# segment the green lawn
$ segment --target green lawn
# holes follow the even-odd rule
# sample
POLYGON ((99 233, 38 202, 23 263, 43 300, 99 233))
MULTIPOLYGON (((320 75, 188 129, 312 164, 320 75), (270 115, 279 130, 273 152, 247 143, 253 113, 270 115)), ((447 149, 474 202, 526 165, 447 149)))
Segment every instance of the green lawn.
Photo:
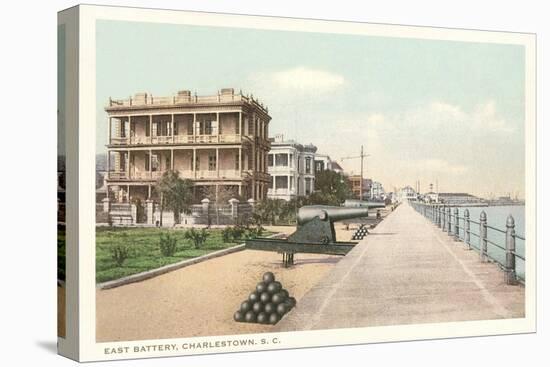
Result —
MULTIPOLYGON (((244 241, 223 243, 221 236, 221 230, 217 229, 208 230, 209 235, 205 242, 200 249, 195 249, 192 242, 184 238, 185 229, 135 228, 96 227, 96 282, 99 283, 157 268, 183 260, 198 257, 208 253, 237 245, 244 241), (177 249, 173 257, 164 257, 161 253, 159 247, 159 240, 162 233, 169 233, 177 239, 177 249), (127 244, 130 250, 128 259, 119 267, 113 259, 111 251, 112 247, 123 243, 127 244)), ((264 232, 263 236, 269 234, 264 232)))
POLYGON ((58 224, 57 247, 57 276, 58 280, 65 281, 66 263, 65 252, 65 225, 58 224))

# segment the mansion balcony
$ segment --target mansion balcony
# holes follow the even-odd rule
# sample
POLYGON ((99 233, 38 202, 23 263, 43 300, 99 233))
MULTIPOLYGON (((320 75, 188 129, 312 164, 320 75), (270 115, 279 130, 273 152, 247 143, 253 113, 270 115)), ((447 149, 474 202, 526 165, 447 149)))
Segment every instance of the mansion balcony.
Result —
POLYGON ((198 144, 241 144, 244 142, 250 142, 252 141, 251 137, 245 135, 229 134, 221 134, 217 135, 184 135, 162 136, 139 136, 121 137, 111 137, 110 144, 112 146, 157 145, 165 145, 198 144))
MULTIPOLYGON (((184 179, 203 180, 242 180, 251 176, 250 171, 242 171, 226 169, 222 170, 206 170, 190 171, 192 170, 179 171, 180 177, 184 179)), ((135 182, 150 181, 156 181, 161 178, 165 171, 150 171, 152 172, 135 171, 129 170, 131 171, 110 171, 108 174, 108 180, 113 181, 135 182)))

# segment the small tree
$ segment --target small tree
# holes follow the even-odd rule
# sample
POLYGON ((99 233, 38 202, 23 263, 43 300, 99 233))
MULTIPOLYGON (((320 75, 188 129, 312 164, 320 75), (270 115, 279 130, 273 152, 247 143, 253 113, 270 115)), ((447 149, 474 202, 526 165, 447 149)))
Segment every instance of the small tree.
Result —
POLYGON ((336 206, 341 204, 348 198, 352 197, 351 185, 347 177, 339 173, 328 170, 317 172, 315 179, 315 192, 307 198, 308 204, 334 205, 336 206))
POLYGON ((128 242, 128 236, 126 232, 121 234, 120 242, 113 245, 108 248, 111 254, 112 259, 114 260, 118 267, 121 267, 127 258, 129 257, 130 253, 128 242))
POLYGON ((128 246, 121 244, 116 244, 110 248, 112 257, 118 267, 121 267, 125 261, 129 256, 129 251, 128 246))
POLYGON ((160 233, 159 248, 162 255, 166 257, 170 257, 173 256, 176 251, 177 247, 177 241, 176 237, 171 236, 169 233, 164 234, 160 233))
POLYGON ((179 224, 180 222, 180 217, 182 212, 189 213, 193 198, 192 188, 194 183, 188 179, 180 179, 178 171, 169 170, 163 174, 157 183, 155 189, 158 193, 160 197, 160 226, 162 226, 163 212, 165 208, 173 211, 174 219, 174 223, 179 224))
POLYGON ((232 227, 227 226, 227 227, 224 228, 221 233, 222 237, 222 241, 225 243, 230 242, 233 240, 233 232, 232 227))
POLYGON ((206 240, 209 235, 209 234, 205 228, 203 228, 200 230, 194 229, 196 228, 191 228, 184 233, 184 238, 192 241, 194 245, 195 249, 199 249, 206 240))

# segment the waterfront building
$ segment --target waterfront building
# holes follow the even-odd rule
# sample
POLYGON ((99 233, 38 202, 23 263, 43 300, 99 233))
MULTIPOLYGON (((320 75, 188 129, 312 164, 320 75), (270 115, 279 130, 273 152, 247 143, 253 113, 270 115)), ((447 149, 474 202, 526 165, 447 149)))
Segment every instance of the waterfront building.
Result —
POLYGON ((396 200, 399 202, 410 200, 416 200, 418 195, 416 191, 410 186, 405 186, 397 191, 396 194, 396 200))
POLYGON ((332 161, 331 164, 331 170, 335 172, 340 174, 344 174, 344 171, 342 167, 336 161, 332 161))
POLYGON ((328 155, 316 153, 315 156, 315 172, 321 172, 327 170, 333 171, 333 163, 334 163, 328 155))
POLYGON ((372 199, 384 199, 385 197, 385 192, 383 187, 381 183, 377 181, 373 181, 371 187, 370 191, 370 195, 372 199))
POLYGON ((352 175, 348 177, 349 180, 351 185, 351 189, 355 198, 363 200, 369 197, 369 194, 371 189, 372 183, 372 179, 367 178, 363 178, 363 184, 362 188, 363 194, 363 198, 360 198, 361 184, 361 176, 359 175, 352 175))
POLYGON ((318 148, 311 144, 303 145, 293 140, 284 140, 283 135, 278 135, 271 139, 271 149, 268 155, 267 165, 271 180, 268 187, 267 196, 272 199, 282 199, 287 201, 302 196, 306 196, 312 193, 314 189, 315 175, 315 154, 318 148))
POLYGON ((477 205, 486 204, 484 200, 480 198, 470 194, 466 193, 438 193, 438 202, 444 203, 444 204, 452 206, 457 205, 477 205))
POLYGON ((424 201, 430 203, 438 203, 439 201, 439 194, 432 191, 429 192, 424 194, 424 201))
POLYGON ((108 122, 107 167, 106 190, 119 202, 127 202, 134 198, 151 199, 155 194, 153 189, 155 184, 165 171, 172 170, 179 171, 180 177, 194 181, 195 200, 204 197, 205 188, 227 188, 246 199, 251 198, 260 200, 266 197, 269 180, 267 169, 267 155, 270 148, 268 136, 270 118, 267 108, 253 97, 235 93, 232 88, 226 88, 211 96, 198 96, 187 90, 178 91, 175 96, 158 97, 145 93, 139 93, 129 99, 117 100, 110 99, 106 108, 108 122))

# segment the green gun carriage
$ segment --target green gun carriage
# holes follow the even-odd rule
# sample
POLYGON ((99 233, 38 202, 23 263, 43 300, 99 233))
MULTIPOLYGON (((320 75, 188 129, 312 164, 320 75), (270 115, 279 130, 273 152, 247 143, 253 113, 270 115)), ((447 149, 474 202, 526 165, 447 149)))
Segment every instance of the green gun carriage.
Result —
POLYGON ((297 215, 297 227, 295 232, 290 235, 285 239, 263 238, 247 239, 244 248, 256 250, 277 252, 283 254, 283 265, 287 267, 294 264, 294 253, 310 253, 332 255, 345 255, 355 246, 356 242, 340 242, 336 240, 334 222, 364 217, 368 217, 368 207, 341 207, 331 206, 314 205, 310 206, 305 206, 300 208, 297 215))

